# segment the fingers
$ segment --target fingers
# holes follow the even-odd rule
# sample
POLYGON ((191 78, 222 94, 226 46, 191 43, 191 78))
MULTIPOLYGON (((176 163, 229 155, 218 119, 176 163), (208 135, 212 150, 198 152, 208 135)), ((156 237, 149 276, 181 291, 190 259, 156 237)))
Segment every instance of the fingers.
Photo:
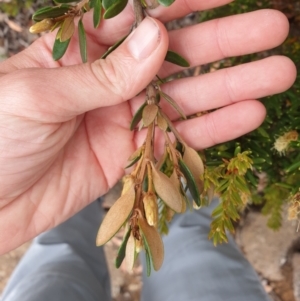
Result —
MULTIPOLYGON (((273 48, 281 44, 287 37, 289 30, 289 24, 287 18, 280 12, 273 10, 266 9, 245 14, 228 17, 207 22, 201 24, 170 32, 170 42, 169 49, 177 52, 184 56, 189 61, 192 66, 196 66, 220 60, 224 58, 254 53, 273 48)), ((159 75, 165 77, 182 69, 174 64, 165 63, 159 75)))
MULTIPOLYGON (((257 128, 263 121, 265 117, 266 111, 264 107, 260 102, 253 100, 250 100, 230 105, 208 114, 192 119, 175 123, 177 129, 184 139, 187 144, 196 149, 204 149, 223 142, 232 140, 245 134, 257 128)), ((145 131, 137 132, 135 139, 136 145, 141 145, 145 138, 145 131)), ((156 137, 158 145, 163 142, 162 135, 160 131, 156 137)), ((163 149, 162 144, 159 149, 163 149)))
MULTIPOLYGON (((173 98, 188 116, 200 112, 226 106, 243 100, 260 98, 285 91, 294 83, 296 76, 296 70, 295 66, 291 60, 282 56, 274 56, 262 60, 220 70, 207 74, 195 77, 181 79, 167 83, 162 86, 162 90, 173 98)), ((162 108, 168 115, 173 120, 179 117, 178 113, 173 109, 162 99, 160 103, 162 108)), ((142 95, 132 100, 132 111, 135 112, 144 100, 142 95)))
POLYGON ((191 146, 197 149, 202 149, 224 142, 229 141, 248 133, 260 126, 264 119, 266 114, 265 108, 259 101, 250 100, 228 106, 198 118, 192 119, 185 122, 180 122, 177 126, 178 131, 184 136, 186 142, 191 146))
POLYGON ((155 75, 160 67, 165 56, 168 46, 168 36, 164 27, 161 23, 150 18, 146 18, 142 23, 126 40, 120 47, 105 60, 98 60, 94 63, 60 68, 44 69, 24 69, 4 76, 0 80, 2 95, 11 100, 10 106, 6 106, 6 110, 17 110, 13 114, 43 121, 43 122, 52 121, 55 115, 61 121, 65 121, 87 111, 101 107, 114 105, 131 98, 143 90, 155 75), (15 97, 15 91, 19 92, 20 97, 15 97))

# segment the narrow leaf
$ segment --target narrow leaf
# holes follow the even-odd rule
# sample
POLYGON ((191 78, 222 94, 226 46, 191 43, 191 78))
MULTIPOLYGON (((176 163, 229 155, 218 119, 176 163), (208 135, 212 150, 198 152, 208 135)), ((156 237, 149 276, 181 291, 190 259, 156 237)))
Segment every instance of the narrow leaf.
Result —
POLYGON ((170 178, 163 173, 157 170, 151 161, 152 170, 153 182, 157 195, 172 209, 176 212, 181 212, 182 208, 182 198, 178 188, 174 184, 170 179, 170 178))
POLYGON ((98 28, 99 25, 101 20, 102 14, 102 5, 101 0, 92 0, 91 3, 91 8, 93 8, 93 22, 94 28, 98 28))
POLYGON ((121 265, 125 257, 126 247, 129 237, 130 237, 131 229, 129 229, 124 237, 124 238, 120 247, 118 251, 117 258, 116 256, 115 264, 116 268, 119 268, 121 265))
POLYGON ((143 111, 146 105, 147 105, 146 101, 137 111, 134 116, 131 122, 130 126, 130 130, 134 130, 137 125, 141 120, 142 119, 143 111))
POLYGON ((162 265, 164 257, 164 248, 162 240, 156 228, 152 226, 149 226, 147 222, 142 215, 140 211, 139 214, 138 223, 141 231, 144 238, 145 244, 145 250, 149 249, 149 254, 151 258, 154 270, 159 270, 162 265))
MULTIPOLYGON (((52 52, 52 56, 55 61, 59 60, 65 53, 69 45, 70 41, 70 39, 64 42, 61 42, 60 39, 55 39, 55 40, 52 52)), ((59 35, 59 32, 58 33, 59 35)))
POLYGON ((112 52, 120 46, 127 37, 129 35, 124 36, 122 39, 121 39, 118 41, 112 46, 103 54, 101 58, 104 59, 112 52))
POLYGON ((178 104, 177 104, 175 100, 173 100, 170 96, 166 94, 162 91, 160 91, 160 95, 176 110, 183 119, 187 119, 186 115, 185 114, 178 104))
POLYGON ((172 51, 169 50, 166 55, 165 60, 174 64, 178 65, 182 67, 190 67, 190 65, 188 61, 176 52, 172 51))
POLYGON ((118 0, 118 1, 113 4, 113 5, 108 8, 104 14, 104 19, 109 19, 114 17, 123 11, 123 10, 126 6, 128 2, 128 0, 118 0))
POLYGON ((47 6, 49 7, 44 7, 38 10, 33 14, 32 19, 37 22, 47 18, 56 18, 64 15, 70 10, 71 6, 69 5, 64 4, 58 7, 53 7, 47 6))
POLYGON ((110 209, 106 215, 102 223, 98 232, 96 242, 97 246, 103 245, 113 237, 118 231, 122 226, 129 216, 131 212, 134 205, 135 198, 135 194, 134 183, 133 184, 128 191, 119 198, 110 209))
POLYGON ((87 48, 86 39, 86 35, 83 23, 81 19, 80 18, 78 25, 78 32, 79 40, 80 52, 83 64, 87 62, 87 48))
POLYGON ((151 105, 146 105, 143 111, 142 115, 143 121, 143 125, 146 127, 150 125, 155 119, 157 115, 158 111, 158 106, 154 104, 149 104, 151 105))
POLYGON ((159 4, 163 5, 164 6, 169 6, 174 2, 176 1, 174 0, 158 0, 159 4))
POLYGON ((74 17, 69 17, 65 19, 62 25, 61 30, 60 41, 63 42, 67 41, 68 40, 73 36, 75 30, 74 17))
POLYGON ((180 159, 179 162, 180 169, 184 175, 186 179, 188 188, 197 206, 199 206, 201 205, 200 194, 199 190, 197 186, 196 181, 192 174, 190 170, 182 159, 180 159))

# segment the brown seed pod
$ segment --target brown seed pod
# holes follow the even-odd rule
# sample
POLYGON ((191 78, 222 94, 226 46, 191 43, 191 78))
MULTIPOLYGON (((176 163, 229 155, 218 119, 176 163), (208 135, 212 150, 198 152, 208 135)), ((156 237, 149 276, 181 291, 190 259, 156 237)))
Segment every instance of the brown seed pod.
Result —
POLYGON ((195 150, 190 147, 186 145, 184 145, 184 151, 183 160, 185 164, 186 164, 193 176, 198 189, 200 194, 202 193, 203 189, 203 182, 200 177, 203 175, 204 171, 204 166, 203 162, 201 158, 195 150))
POLYGON ((146 127, 150 125, 155 119, 157 115, 158 111, 158 106, 154 104, 149 104, 151 105, 148 105, 144 108, 142 117, 143 123, 144 126, 146 127))
POLYGON ((144 206, 145 214, 147 221, 150 226, 155 226, 156 228, 158 221, 158 207, 155 194, 153 193, 149 193, 148 191, 143 198, 143 202, 144 206))
POLYGON ((154 270, 159 270, 162 265, 164 257, 164 248, 162 240, 156 228, 149 225, 142 215, 143 214, 139 211, 138 221, 139 227, 142 233, 141 233, 144 239, 146 252, 149 252, 150 256, 151 257, 154 270))
POLYGON ((135 188, 134 182, 128 189, 128 191, 119 198, 110 209, 106 215, 100 227, 97 235, 96 244, 98 246, 105 244, 108 241, 115 235, 122 226, 129 216, 131 212, 134 205, 135 199, 135 188))
POLYGON ((151 161, 151 164, 153 180, 154 187, 157 194, 168 206, 176 212, 181 212, 182 208, 182 197, 180 192, 178 188, 171 180, 170 178, 163 173, 156 169, 156 168, 151 161))

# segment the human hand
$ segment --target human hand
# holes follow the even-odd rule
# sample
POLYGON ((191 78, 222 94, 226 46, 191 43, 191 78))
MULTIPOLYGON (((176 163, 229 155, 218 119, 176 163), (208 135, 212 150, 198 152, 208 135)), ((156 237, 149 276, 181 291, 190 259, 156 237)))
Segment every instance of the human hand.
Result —
MULTIPOLYGON (((73 41, 65 58, 58 62, 52 61, 51 52, 54 36, 50 34, 44 36, 23 52, 0 64, 1 75, 0 80, 1 97, 0 116, 0 201, 0 254, 8 251, 46 230, 64 221, 95 199, 109 190, 124 173, 123 168, 128 157, 143 140, 144 132, 132 132, 128 129, 133 113, 143 100, 141 96, 135 97, 151 80, 157 73, 164 77, 180 70, 180 68, 166 63, 160 68, 170 41, 170 49, 181 53, 194 66, 233 56, 256 52, 278 46, 288 34, 288 22, 281 13, 269 9, 208 22, 191 27, 167 33, 160 22, 148 19, 138 28, 134 37, 130 38, 105 60, 97 60, 108 47, 128 32, 133 20, 132 8, 128 6, 118 17, 103 22, 98 31, 94 30, 88 21, 85 27, 88 34, 89 63, 80 65, 80 55, 73 41)), ((195 148, 202 149, 224 141, 231 140, 256 128, 264 120, 265 110, 262 104, 254 99, 283 91, 291 85, 295 78, 295 67, 289 59, 278 56, 196 77, 179 80, 163 85, 163 90, 174 98, 188 115, 208 109, 222 108, 202 117, 177 123, 178 129, 189 144, 195 148)), ((177 0, 170 8, 159 7, 149 13, 164 22, 183 16, 194 10, 201 10, 228 3, 229 0, 206 1, 202 0, 177 0)), ((170 109, 169 114, 171 119, 177 118, 176 114, 170 109)))

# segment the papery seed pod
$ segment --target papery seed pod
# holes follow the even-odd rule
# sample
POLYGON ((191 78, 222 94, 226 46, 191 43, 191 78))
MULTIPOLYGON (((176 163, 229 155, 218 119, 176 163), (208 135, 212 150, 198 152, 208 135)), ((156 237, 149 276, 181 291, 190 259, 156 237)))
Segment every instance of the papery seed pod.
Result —
POLYGON ((176 212, 181 212, 182 208, 182 197, 178 187, 175 186, 168 176, 156 169, 156 168, 151 161, 151 164, 153 180, 154 187, 157 194, 166 204, 176 212))
POLYGON ((41 21, 36 23, 29 28, 30 33, 35 34, 41 33, 52 29, 56 22, 54 20, 47 18, 41 21))
POLYGON ((135 243, 135 239, 132 233, 131 233, 126 246, 126 253, 125 257, 126 263, 128 270, 132 270, 135 262, 136 253, 135 249, 136 249, 135 243))
POLYGON ((166 120, 164 120, 166 119, 162 117, 161 114, 158 114, 157 117, 157 125, 161 130, 165 132, 165 130, 166 132, 168 128, 168 124, 166 120))
POLYGON ((122 180, 123 184, 123 187, 121 195, 122 197, 126 192, 127 194, 128 190, 132 188, 132 185, 133 187, 135 183, 134 181, 134 177, 130 175, 125 175, 127 176, 124 176, 122 180))
POLYGON ((192 148, 187 146, 188 145, 184 145, 184 149, 183 160, 191 172, 194 178, 200 194, 202 193, 203 189, 203 182, 200 177, 203 175, 204 171, 204 165, 202 160, 198 153, 193 149, 192 148))
POLYGON ((158 106, 154 104, 149 104, 151 105, 148 105, 144 108, 142 116, 143 124, 146 127, 150 125, 155 119, 157 115, 158 111, 158 106))
POLYGON ((151 258, 154 270, 159 270, 162 265, 164 257, 164 248, 162 240, 156 228, 149 225, 145 219, 144 218, 141 212, 139 211, 138 221, 139 227, 141 231, 142 236, 144 239, 145 246, 145 251, 150 253, 149 254, 151 258))
POLYGON ((132 184, 128 189, 128 191, 119 198, 110 209, 103 220, 100 226, 97 236, 96 242, 97 246, 103 245, 115 235, 122 226, 129 216, 131 212, 134 205, 135 199, 135 186, 133 181, 132 184))
POLYGON ((168 222, 172 222, 171 221, 173 218, 175 214, 175 211, 173 210, 169 207, 166 208, 166 213, 165 217, 168 222))
POLYGON ((149 193, 148 191, 143 198, 143 202, 144 206, 145 214, 147 221, 150 226, 157 226, 158 218, 158 207, 156 197, 154 193, 149 193))

